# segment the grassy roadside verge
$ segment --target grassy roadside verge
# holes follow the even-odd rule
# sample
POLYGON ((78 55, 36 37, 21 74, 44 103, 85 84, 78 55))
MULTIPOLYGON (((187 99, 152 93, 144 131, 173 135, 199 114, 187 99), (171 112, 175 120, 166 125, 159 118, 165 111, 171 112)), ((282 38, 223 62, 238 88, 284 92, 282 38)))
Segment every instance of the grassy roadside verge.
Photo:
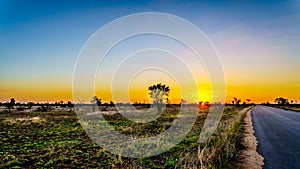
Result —
POLYGON ((201 168, 236 168, 236 162, 240 144, 240 138, 243 126, 243 121, 245 117, 247 112, 251 108, 245 108, 234 116, 234 117, 227 120, 223 120, 219 125, 217 130, 214 134, 214 136, 209 139, 205 144, 203 148, 199 146, 198 151, 198 156, 201 163, 201 168))
POLYGON ((282 109, 290 111, 293 111, 300 112, 300 105, 298 104, 291 104, 289 105, 267 105, 269 106, 282 109))

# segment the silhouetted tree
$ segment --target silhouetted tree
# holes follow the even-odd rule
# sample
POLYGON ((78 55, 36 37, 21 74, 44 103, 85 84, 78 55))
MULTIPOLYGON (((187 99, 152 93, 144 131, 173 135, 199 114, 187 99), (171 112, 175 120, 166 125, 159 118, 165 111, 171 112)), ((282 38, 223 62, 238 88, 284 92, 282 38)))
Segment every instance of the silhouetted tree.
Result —
MULTIPOLYGON (((100 100, 97 96, 93 96, 90 102, 92 103, 90 104, 97 104, 95 105, 100 106, 102 104, 101 99, 100 100)), ((94 105, 93 107, 93 113, 95 110, 94 105)))
POLYGON ((152 99, 153 104, 156 106, 159 113, 162 113, 162 108, 163 104, 165 104, 167 100, 167 98, 169 94, 170 90, 169 86, 167 86, 163 84, 160 83, 149 87, 148 89, 150 92, 149 94, 151 99, 152 99))
POLYGON ((73 105, 71 101, 68 101, 67 103, 67 107, 69 107, 69 110, 71 113, 73 105))
POLYGON ((11 101, 7 103, 6 106, 8 109, 10 113, 11 111, 11 107, 12 109, 15 105, 15 100, 16 99, 12 98, 9 100, 11 101))
POLYGON ((110 101, 110 107, 114 107, 115 105, 113 101, 110 101))
POLYGON ((240 105, 241 100, 235 97, 234 96, 234 101, 233 99, 232 103, 238 106, 240 105))
POLYGON ((13 107, 15 104, 15 99, 13 98, 10 99, 10 103, 13 107))
POLYGON ((288 99, 281 97, 277 98, 276 98, 274 102, 276 102, 276 103, 281 105, 288 104, 288 99))
POLYGON ((31 109, 34 104, 33 102, 27 102, 27 108, 30 109, 31 109))

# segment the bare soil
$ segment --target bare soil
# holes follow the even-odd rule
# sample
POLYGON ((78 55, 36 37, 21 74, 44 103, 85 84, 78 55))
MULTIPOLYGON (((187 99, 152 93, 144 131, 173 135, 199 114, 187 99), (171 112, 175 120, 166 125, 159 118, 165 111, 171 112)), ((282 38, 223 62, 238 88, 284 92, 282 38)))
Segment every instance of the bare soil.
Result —
POLYGON ((253 124, 252 126, 251 112, 253 110, 251 110, 249 111, 248 111, 246 116, 244 120, 244 129, 245 129, 242 134, 242 140, 241 142, 244 147, 244 149, 240 151, 239 150, 238 159, 238 165, 237 163, 238 168, 247 169, 251 168, 252 169, 262 169, 263 165, 264 165, 263 160, 264 159, 257 151, 257 140, 255 136, 254 135, 253 124))

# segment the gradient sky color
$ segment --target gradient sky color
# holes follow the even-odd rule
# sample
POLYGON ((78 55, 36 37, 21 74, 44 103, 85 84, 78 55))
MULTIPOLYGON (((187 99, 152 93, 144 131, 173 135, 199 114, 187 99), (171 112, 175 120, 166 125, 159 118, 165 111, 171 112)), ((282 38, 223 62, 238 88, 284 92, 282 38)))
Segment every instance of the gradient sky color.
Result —
MULTIPOLYGON (((222 61, 226 77, 227 95, 227 102, 231 101, 234 96, 244 100, 248 98, 257 103, 268 101, 272 102, 277 97, 283 97, 300 102, 300 12, 300 2, 296 0, 284 1, 170 1, 110 1, 106 2, 92 1, 85 2, 81 1, 29 1, 1 0, 0 6, 0 101, 4 102, 13 97, 22 102, 31 101, 50 102, 62 100, 72 100, 72 76, 76 60, 80 50, 91 35, 100 28, 109 22, 126 15, 141 12, 160 12, 169 13, 184 18, 197 26, 205 33, 215 46, 222 61)), ((132 101, 143 101, 147 96, 143 98, 132 96, 132 101)), ((109 101, 105 94, 99 91, 99 97, 109 101)), ((145 90, 139 89, 138 97, 145 90)), ((209 89, 204 79, 203 86, 209 89)))

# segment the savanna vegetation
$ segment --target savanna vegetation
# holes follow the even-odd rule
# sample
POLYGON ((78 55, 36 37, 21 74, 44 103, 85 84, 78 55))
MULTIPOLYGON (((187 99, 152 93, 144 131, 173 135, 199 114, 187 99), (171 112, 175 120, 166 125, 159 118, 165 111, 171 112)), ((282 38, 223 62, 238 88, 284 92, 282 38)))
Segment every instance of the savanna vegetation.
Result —
MULTIPOLYGON (((1 109, 0 118, 1 135, 0 140, 0 168, 49 168, 53 167, 58 168, 236 168, 236 162, 238 151, 242 148, 240 144, 240 134, 243 129, 243 119, 246 113, 253 104, 249 98, 243 102, 237 98, 233 98, 232 104, 226 104, 221 120, 217 128, 211 136, 204 142, 199 143, 199 137, 206 118, 207 118, 211 104, 208 102, 199 102, 199 104, 189 104, 189 106, 195 106, 199 108, 195 122, 192 128, 188 133, 176 146, 165 152, 155 156, 144 158, 130 158, 111 153, 93 142, 83 129, 75 112, 72 103, 60 101, 53 104, 40 104, 36 103, 18 104, 13 97, 9 102, 0 105, 1 109)), ((92 111, 104 112, 104 117, 116 131, 134 138, 154 136, 168 129, 177 118, 179 113, 181 104, 185 104, 184 100, 179 104, 170 104, 168 98, 170 88, 163 84, 156 84, 148 88, 150 97, 154 105, 161 116, 154 121, 147 123, 137 123, 125 118, 117 112, 115 106, 128 105, 121 103, 103 103, 96 95, 91 100, 89 105, 92 111)), ((149 104, 136 103, 132 105, 138 110, 145 110, 149 108, 149 104)))
MULTIPOLYGON (((88 137, 78 121, 76 114, 72 111, 58 112, 17 112, 1 114, 0 123, 1 131, 0 146, 0 168, 22 168, 26 167, 47 168, 51 167, 66 168, 139 168, 188 168, 192 167, 203 168, 231 168, 235 165, 234 161, 238 147, 239 133, 241 130, 241 121, 243 114, 237 113, 245 107, 226 106, 221 122, 212 137, 204 143, 198 144, 199 135, 207 115, 209 109, 200 110, 195 123, 192 129, 188 134, 177 146, 162 154, 152 157, 139 159, 127 158, 112 154, 97 145, 88 137)), ((179 105, 171 105, 166 108, 161 117, 154 123, 138 125, 125 119, 118 114, 107 115, 106 117, 114 127, 118 131, 124 134, 133 135, 154 135, 169 127, 175 119, 179 109, 179 105)), ((137 109, 145 107, 142 105, 136 105, 137 109)), ((110 109, 106 106, 100 106, 101 109, 110 109)))
POLYGON ((282 97, 279 97, 274 100, 274 102, 277 104, 264 103, 265 105, 274 107, 283 109, 292 111, 296 111, 300 112, 300 104, 296 102, 298 101, 296 100, 290 100, 286 98, 282 97))

